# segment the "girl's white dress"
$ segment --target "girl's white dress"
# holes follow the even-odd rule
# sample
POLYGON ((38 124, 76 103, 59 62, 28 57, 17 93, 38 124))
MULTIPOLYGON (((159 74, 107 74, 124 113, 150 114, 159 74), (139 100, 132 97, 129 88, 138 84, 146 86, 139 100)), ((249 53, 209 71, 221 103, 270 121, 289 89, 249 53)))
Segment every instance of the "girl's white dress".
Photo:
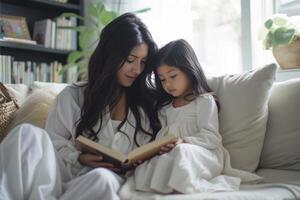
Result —
POLYGON ((161 115, 164 122, 165 128, 160 131, 160 135, 171 134, 183 139, 187 142, 176 146, 168 153, 157 156, 137 167, 134 174, 135 185, 137 190, 146 191, 154 191, 162 193, 169 193, 173 191, 184 193, 213 192, 216 191, 231 191, 238 190, 241 181, 259 181, 260 177, 247 172, 231 168, 229 155, 227 150, 223 147, 218 125, 218 112, 216 104, 213 97, 208 94, 200 96, 185 106, 175 108, 172 104, 165 106, 161 111, 161 115))
MULTIPOLYGON (((17 127, 10 132, 0 145, 0 199, 12 200, 21 199, 32 199, 36 200, 41 199, 103 199, 108 200, 112 199, 119 200, 117 193, 124 180, 122 177, 109 170, 102 168, 91 169, 83 166, 77 160, 80 153, 74 146, 75 132, 75 124, 80 116, 80 108, 83 102, 83 87, 68 86, 58 95, 50 112, 47 121, 45 130, 26 124, 17 127)), ((133 114, 129 112, 128 120, 125 124, 122 129, 128 135, 115 131, 115 127, 112 123, 109 112, 106 113, 99 136, 99 142, 123 153, 126 154, 136 147, 133 137, 135 122, 133 114)), ((140 144, 145 144, 150 140, 149 136, 140 133, 137 139, 140 144)), ((144 127, 149 128, 148 120, 141 116, 141 121, 144 127)), ((97 131, 99 122, 94 128, 97 131)))

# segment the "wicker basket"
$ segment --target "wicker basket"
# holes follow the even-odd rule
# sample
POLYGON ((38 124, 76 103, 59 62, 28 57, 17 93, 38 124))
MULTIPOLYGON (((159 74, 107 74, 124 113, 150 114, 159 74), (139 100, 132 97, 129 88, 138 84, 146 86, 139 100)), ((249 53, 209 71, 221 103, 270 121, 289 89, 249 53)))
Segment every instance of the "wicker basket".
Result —
POLYGON ((282 69, 287 69, 300 68, 300 38, 288 45, 280 45, 273 48, 273 54, 277 62, 282 69))
POLYGON ((12 97, 9 93, 5 86, 0 82, 0 143, 6 134, 6 129, 11 121, 12 121, 18 108, 19 108, 16 102, 15 98, 12 97))

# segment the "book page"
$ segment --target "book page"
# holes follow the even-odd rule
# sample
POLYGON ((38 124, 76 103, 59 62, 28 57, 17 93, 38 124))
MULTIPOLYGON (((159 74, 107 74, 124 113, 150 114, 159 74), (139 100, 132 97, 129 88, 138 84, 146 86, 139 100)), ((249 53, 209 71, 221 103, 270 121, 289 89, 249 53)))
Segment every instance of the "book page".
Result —
POLYGON ((136 162, 139 160, 146 160, 157 154, 159 152, 160 148, 161 147, 171 142, 175 142, 176 138, 176 137, 172 135, 168 135, 154 141, 137 148, 129 153, 128 158, 128 163, 131 163, 136 162))
POLYGON ((76 144, 82 152, 95 154, 99 154, 104 156, 104 159, 108 157, 108 159, 107 160, 113 163, 117 163, 115 162, 112 161, 114 160, 119 161, 119 163, 122 163, 126 161, 126 156, 125 156, 117 151, 115 150, 98 143, 95 142, 87 138, 82 136, 78 136, 76 139, 76 144))

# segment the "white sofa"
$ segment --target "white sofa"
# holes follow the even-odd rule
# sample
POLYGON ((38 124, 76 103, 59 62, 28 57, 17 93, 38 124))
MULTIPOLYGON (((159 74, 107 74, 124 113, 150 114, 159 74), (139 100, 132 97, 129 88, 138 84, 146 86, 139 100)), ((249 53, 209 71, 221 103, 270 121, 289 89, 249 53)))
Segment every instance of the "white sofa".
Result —
MULTIPOLYGON (((121 199, 162 199, 174 200, 225 199, 245 199, 249 200, 264 199, 300 199, 300 78, 274 83, 277 67, 274 63, 246 73, 209 78, 209 83, 213 90, 216 92, 221 104, 221 110, 219 114, 220 124, 220 133, 222 134, 224 146, 229 150, 233 166, 242 169, 256 173, 264 178, 264 182, 256 185, 248 185, 242 184, 240 191, 232 192, 204 193, 196 194, 174 195, 163 195, 151 193, 138 192, 134 190, 134 183, 130 177, 120 191, 121 199)), ((65 84, 59 84, 35 82, 31 87, 30 96, 28 87, 23 85, 7 85, 11 93, 14 94, 22 105, 10 127, 10 129, 23 122, 32 123, 43 128, 47 115, 48 109, 56 95, 67 85, 65 84)))

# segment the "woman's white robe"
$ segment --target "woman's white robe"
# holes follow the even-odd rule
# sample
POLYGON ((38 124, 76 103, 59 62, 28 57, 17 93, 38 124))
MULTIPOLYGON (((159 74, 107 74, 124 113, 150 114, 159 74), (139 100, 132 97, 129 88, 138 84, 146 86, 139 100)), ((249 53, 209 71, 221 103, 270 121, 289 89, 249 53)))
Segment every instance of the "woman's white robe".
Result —
MULTIPOLYGON (((80 153, 74 146, 75 132, 75 124, 80 115, 80 108, 83 102, 83 93, 84 87, 77 87, 72 85, 65 88, 57 97, 47 119, 45 130, 29 125, 21 125, 10 132, 0 145, 0 173, 1 183, 0 198, 13 200, 20 199, 90 199, 103 199, 107 200, 114 199, 119 199, 117 193, 124 180, 123 178, 111 171, 103 168, 92 169, 82 166, 77 160, 80 153)), ((129 112, 128 120, 121 130, 128 134, 126 136, 119 132, 115 133, 113 129, 109 112, 105 115, 99 137, 99 142, 121 152, 125 155, 136 147, 133 138, 135 122, 132 112, 129 112)), ((140 144, 148 143, 150 137, 140 133, 137 139, 140 144)), ((141 120, 147 131, 148 122, 143 115, 141 120)), ((97 124, 94 129, 97 130, 97 124)))

